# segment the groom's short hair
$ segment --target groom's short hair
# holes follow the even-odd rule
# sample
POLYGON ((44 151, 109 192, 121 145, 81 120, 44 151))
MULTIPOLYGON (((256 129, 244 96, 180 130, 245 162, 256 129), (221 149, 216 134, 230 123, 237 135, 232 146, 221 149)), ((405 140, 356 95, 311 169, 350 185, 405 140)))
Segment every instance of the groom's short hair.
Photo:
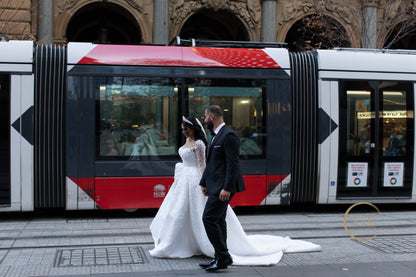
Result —
POLYGON ((208 113, 210 113, 214 114, 215 117, 219 118, 223 118, 223 111, 221 107, 217 105, 212 105, 206 108, 206 109, 208 113))

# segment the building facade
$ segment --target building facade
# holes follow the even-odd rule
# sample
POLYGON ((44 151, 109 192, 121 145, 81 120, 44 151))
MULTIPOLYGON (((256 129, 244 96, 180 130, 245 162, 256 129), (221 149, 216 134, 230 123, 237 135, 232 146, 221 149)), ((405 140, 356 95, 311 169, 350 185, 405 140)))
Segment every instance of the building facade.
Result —
POLYGON ((9 39, 31 39, 41 43, 50 43, 65 44, 69 41, 86 41, 100 43, 145 44, 167 44, 174 37, 226 40, 286 42, 291 46, 310 39, 299 40, 309 31, 309 36, 315 37, 308 29, 321 25, 313 32, 330 34, 330 41, 339 41, 342 36, 343 44, 333 46, 343 46, 357 48, 383 48, 389 43, 397 48, 416 49, 413 39, 416 1, 408 0, 347 0, 343 1, 329 0, 201 0, 195 1, 183 0, 18 0, 0 0, 0 36, 9 39), (329 22, 332 27, 326 31, 320 26, 329 22))

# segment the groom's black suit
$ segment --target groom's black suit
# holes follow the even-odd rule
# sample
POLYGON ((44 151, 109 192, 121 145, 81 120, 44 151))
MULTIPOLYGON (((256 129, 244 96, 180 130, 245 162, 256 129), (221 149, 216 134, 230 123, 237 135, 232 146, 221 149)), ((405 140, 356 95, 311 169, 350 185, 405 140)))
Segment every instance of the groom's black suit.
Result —
POLYGON ((230 257, 228 251, 226 242, 227 238, 226 224, 225 219, 227 208, 229 203, 236 192, 240 192, 245 190, 243 178, 240 171, 239 160, 239 151, 240 145, 238 136, 233 130, 226 126, 223 126, 215 137, 208 149, 206 167, 200 182, 201 186, 206 187, 208 194, 208 198, 203 215, 203 221, 208 237, 214 248, 216 259, 219 260, 230 257), (230 200, 226 201, 219 200, 219 195, 222 189, 231 192, 230 200))

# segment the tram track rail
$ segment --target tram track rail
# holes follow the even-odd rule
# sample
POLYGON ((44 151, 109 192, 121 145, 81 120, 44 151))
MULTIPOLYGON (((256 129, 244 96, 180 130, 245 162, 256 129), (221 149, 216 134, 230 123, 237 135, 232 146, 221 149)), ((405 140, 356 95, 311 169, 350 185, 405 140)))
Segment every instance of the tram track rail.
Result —
MULTIPOLYGON (((102 229, 94 228, 70 228, 43 229, 36 228, 32 229, 16 229, 0 230, 0 240, 10 239, 10 237, 2 237, 1 234, 4 233, 9 233, 13 232, 17 233, 30 232, 66 232, 64 231, 73 232, 92 232, 96 231, 101 233, 80 234, 68 235, 56 235, 48 236, 48 238, 75 237, 88 237, 100 235, 112 236, 135 235, 151 235, 150 231, 136 232, 125 232, 117 234, 113 233, 103 233, 103 231, 122 230, 131 230, 133 227, 118 227, 116 228, 100 228, 102 229)), ((337 226, 329 227, 325 226, 311 227, 302 227, 298 228, 292 227, 276 227, 254 228, 250 228, 248 223, 243 225, 243 226, 246 233, 264 232, 293 231, 297 231, 295 232, 304 231, 331 230, 341 230, 345 229, 344 226, 337 226)), ((384 229, 387 228, 416 228, 416 223, 409 223, 407 224, 387 224, 380 225, 378 226, 384 229)), ((21 239, 28 238, 35 239, 46 238, 46 236, 20 236, 15 239, 21 239)), ((339 224, 339 222, 326 222, 329 223, 339 224)), ((260 224, 251 224, 257 226, 260 224)), ((326 224, 321 223, 322 226, 326 224)))
MULTIPOLYGON (((31 249, 53 248, 76 247, 86 247, 90 246, 99 247, 104 247, 122 245, 146 245, 153 244, 150 231, 122 232, 115 233, 110 231, 121 230, 118 228, 96 229, 98 228, 84 229, 78 229, 27 229, 5 230, 0 231, 0 241, 13 241, 12 246, 0 246, 0 251, 31 249), (15 243, 23 240, 45 240, 50 242, 50 240, 71 239, 77 239, 94 238, 98 236, 107 238, 112 237, 144 237, 144 240, 139 242, 122 242, 100 243, 90 243, 92 242, 70 244, 66 243, 60 243, 32 245, 17 246, 15 243), (67 231, 76 232, 91 232, 82 234, 55 234, 33 235, 23 235, 24 232, 48 232, 63 232, 67 231), (16 233, 16 235, 10 236, 1 236, 2 233, 7 233, 16 233), (97 234, 92 232, 97 230, 97 234), (108 233, 102 231, 107 231, 108 233)), ((294 235, 290 237, 293 239, 308 240, 314 239, 349 238, 350 236, 344 230, 344 226, 334 226, 330 228, 326 227, 321 227, 293 228, 276 227, 262 228, 245 228, 246 234, 260 234, 278 232, 280 231, 289 232, 293 231, 294 235), (328 233, 313 232, 313 235, 307 235, 295 234, 301 231, 324 231, 335 231, 328 233)), ((416 236, 416 232, 405 232, 403 229, 409 228, 414 231, 416 224, 388 224, 380 226, 383 229, 394 229, 399 232, 380 234, 377 237, 388 237, 397 236, 401 237, 416 236), (400 232, 401 228, 404 232, 400 232)), ((125 230, 130 228, 122 228, 125 230)))
MULTIPOLYGON (((20 246, 0 247, 0 251, 20 250, 31 249, 45 249, 66 248, 89 247, 103 247, 118 246, 141 245, 149 245, 153 244, 153 241, 146 241, 144 242, 126 242, 102 243, 90 244, 92 243, 84 244, 64 244, 48 245, 26 246, 20 246)), ((294 236, 290 239, 312 240, 310 239, 322 239, 351 238, 348 234, 344 235, 322 236, 294 236)), ((394 237, 398 236, 401 237, 405 237, 416 236, 416 232, 414 233, 380 234, 379 233, 378 237, 394 237)), ((361 237, 360 235, 356 237, 361 237)))

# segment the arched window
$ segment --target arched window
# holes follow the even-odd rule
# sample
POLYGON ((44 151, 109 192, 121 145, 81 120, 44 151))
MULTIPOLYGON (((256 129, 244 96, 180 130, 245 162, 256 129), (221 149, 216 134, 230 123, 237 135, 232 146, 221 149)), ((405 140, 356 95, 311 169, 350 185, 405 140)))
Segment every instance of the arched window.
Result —
POLYGON ((318 49, 331 49, 335 47, 350 47, 351 43, 349 34, 341 24, 333 18, 322 14, 311 14, 313 15, 304 16, 291 27, 286 37, 285 41, 288 45, 291 51, 304 51, 318 49))
POLYGON ((240 20, 234 15, 227 11, 223 10, 215 11, 211 9, 202 9, 190 17, 184 24, 180 33, 180 37, 186 39, 195 38, 195 39, 218 40, 241 41, 249 41, 249 36, 247 30, 240 20))
POLYGON ((117 5, 109 3, 103 3, 101 2, 88 5, 79 10, 71 19, 68 25, 66 32, 67 41, 72 42, 88 42, 101 43, 124 44, 140 44, 142 41, 142 36, 140 28, 132 15, 125 9, 117 5))
POLYGON ((390 31, 386 38, 383 48, 396 49, 407 49, 416 50, 416 19, 410 19, 399 24, 394 28, 390 31))

